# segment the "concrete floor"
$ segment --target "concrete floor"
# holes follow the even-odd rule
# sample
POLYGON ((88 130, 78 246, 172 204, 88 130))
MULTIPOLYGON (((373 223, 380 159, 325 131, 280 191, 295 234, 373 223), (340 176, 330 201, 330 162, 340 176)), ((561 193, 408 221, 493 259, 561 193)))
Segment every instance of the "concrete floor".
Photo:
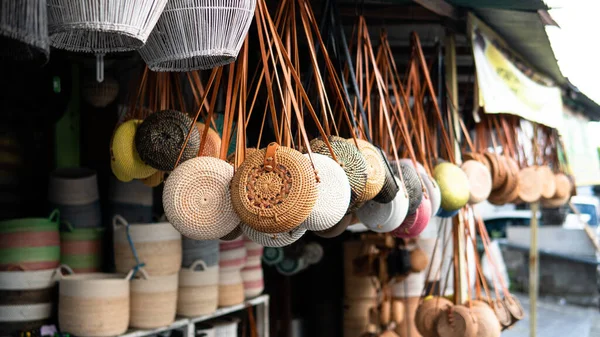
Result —
MULTIPOLYGON (((538 322, 537 327, 537 336, 542 337, 600 337, 600 310, 596 308, 583 307, 561 304, 560 299, 552 298, 542 298, 538 300, 537 311, 538 322)), ((519 322, 509 330, 502 333, 502 337, 529 337, 529 308, 530 310, 528 294, 517 294, 527 314, 524 320, 519 322)))

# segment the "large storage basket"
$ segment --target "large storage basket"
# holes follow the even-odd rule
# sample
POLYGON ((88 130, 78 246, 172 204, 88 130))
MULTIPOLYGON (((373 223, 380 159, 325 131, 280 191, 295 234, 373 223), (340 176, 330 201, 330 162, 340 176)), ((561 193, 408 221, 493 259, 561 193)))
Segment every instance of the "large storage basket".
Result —
POLYGON ((123 273, 135 267, 138 263, 134 254, 128 238, 128 233, 137 254, 140 263, 144 263, 146 271, 152 276, 167 275, 177 273, 181 265, 182 255, 181 234, 175 230, 171 224, 167 223, 145 224, 128 224, 121 216, 116 216, 113 220, 115 263, 117 272, 123 273))
POLYGON ((122 334, 127 330, 130 310, 130 279, 132 271, 127 276, 120 274, 109 274, 97 273, 69 275, 62 278, 59 283, 59 326, 62 331, 67 331, 75 336, 88 337, 114 336, 122 334))
POLYGON ((168 0, 48 0, 49 33, 52 46, 62 49, 78 52, 105 53, 128 51, 138 49, 144 44, 159 18, 168 0))
POLYGON ((150 37, 147 42, 140 50, 141 55, 151 70, 156 71, 188 71, 213 68, 233 62, 237 57, 252 21, 257 0, 170 0, 150 37))
POLYGON ((210 314, 216 310, 218 305, 219 285, 219 266, 207 267, 203 261, 199 260, 192 264, 191 268, 182 268, 179 273, 179 287, 177 309, 177 314, 190 317, 210 314))
POLYGON ((150 276, 142 267, 140 271, 141 278, 132 280, 131 284, 130 303, 130 327, 144 329, 152 329, 170 325, 175 319, 177 303, 178 277, 177 273, 171 275, 161 276, 150 276))

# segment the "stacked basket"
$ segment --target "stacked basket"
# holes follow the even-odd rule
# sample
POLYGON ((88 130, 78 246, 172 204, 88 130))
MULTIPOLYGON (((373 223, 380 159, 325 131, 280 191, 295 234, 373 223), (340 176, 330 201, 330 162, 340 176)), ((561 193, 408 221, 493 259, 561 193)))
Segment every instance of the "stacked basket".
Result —
POLYGON ((129 222, 134 223, 149 223, 152 221, 153 209, 153 191, 151 187, 147 186, 140 181, 136 180, 129 182, 122 182, 113 177, 111 180, 109 188, 109 213, 112 218, 115 215, 120 215, 129 222))
POLYGON ((62 221, 68 222, 75 228, 94 228, 101 227, 101 220, 100 205, 96 172, 90 169, 82 168, 66 168, 56 170, 50 175, 48 191, 48 198, 52 207, 59 209, 62 221))
POLYGON ((183 251, 182 268, 179 273, 179 297, 177 313, 183 316, 197 316, 209 314, 216 310, 218 306, 219 257, 219 240, 195 240, 183 237, 182 247, 183 251))
POLYGON ((262 263, 262 256, 264 247, 254 242, 247 238, 244 238, 244 241, 247 254, 246 262, 241 272, 244 288, 245 298, 251 298, 256 297, 262 293, 264 289, 264 285, 262 263))
POLYGON ((243 238, 241 237, 231 241, 224 241, 220 242, 219 262, 219 292, 218 296, 219 302, 219 306, 224 307, 239 304, 244 301, 244 286, 242 278, 241 271, 245 264, 247 255, 246 248, 243 238))
POLYGON ((177 305, 178 269, 182 259, 181 236, 169 223, 141 224, 129 224, 123 217, 116 215, 113 220, 115 261, 117 272, 123 272, 127 270, 139 270, 131 283, 130 302, 130 317, 129 326, 136 328, 151 329, 171 324, 175 319, 177 305))
POLYGON ((0 302, 0 331, 1 335, 18 333, 23 330, 38 328, 51 318, 53 305, 55 301, 54 275, 60 259, 60 242, 58 226, 58 211, 54 211, 49 218, 33 218, 9 220, 0 222, 0 290, 2 294, 0 302))

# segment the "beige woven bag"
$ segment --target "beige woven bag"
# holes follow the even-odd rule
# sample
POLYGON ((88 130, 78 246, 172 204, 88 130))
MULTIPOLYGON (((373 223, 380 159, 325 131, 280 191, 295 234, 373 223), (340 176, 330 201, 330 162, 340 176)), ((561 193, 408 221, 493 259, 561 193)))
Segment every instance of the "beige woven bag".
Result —
MULTIPOLYGON (((385 182, 386 170, 385 162, 383 160, 377 148, 369 142, 362 139, 356 139, 358 149, 364 158, 367 164, 367 180, 364 192, 360 199, 362 201, 372 200, 381 190, 385 182)), ((346 139, 349 143, 354 144, 354 139, 346 139)))
POLYGON ((314 170, 309 159, 305 157, 299 152, 290 148, 271 143, 268 147, 250 154, 235 173, 231 186, 231 198, 233 206, 242 221, 258 231, 265 233, 280 233, 289 231, 299 226, 310 214, 316 202, 318 195, 314 170))
POLYGON ((239 218, 233 208, 230 195, 229 185, 233 177, 233 167, 225 161, 210 157, 198 157, 184 162, 175 169, 165 182, 163 194, 163 203, 166 216, 174 227, 185 236, 197 240, 211 240, 218 239, 232 232, 240 222, 239 218))

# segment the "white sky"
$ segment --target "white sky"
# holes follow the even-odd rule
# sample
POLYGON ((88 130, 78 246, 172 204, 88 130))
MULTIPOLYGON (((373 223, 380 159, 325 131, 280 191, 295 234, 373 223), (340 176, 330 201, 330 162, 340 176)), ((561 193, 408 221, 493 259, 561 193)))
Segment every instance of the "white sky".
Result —
POLYGON ((600 13, 600 0, 543 0, 551 8, 550 14, 561 28, 547 26, 547 32, 560 68, 564 76, 568 78, 582 92, 595 101, 600 103, 600 86, 598 82, 600 78, 600 46, 598 39, 600 29, 598 13, 600 13))

